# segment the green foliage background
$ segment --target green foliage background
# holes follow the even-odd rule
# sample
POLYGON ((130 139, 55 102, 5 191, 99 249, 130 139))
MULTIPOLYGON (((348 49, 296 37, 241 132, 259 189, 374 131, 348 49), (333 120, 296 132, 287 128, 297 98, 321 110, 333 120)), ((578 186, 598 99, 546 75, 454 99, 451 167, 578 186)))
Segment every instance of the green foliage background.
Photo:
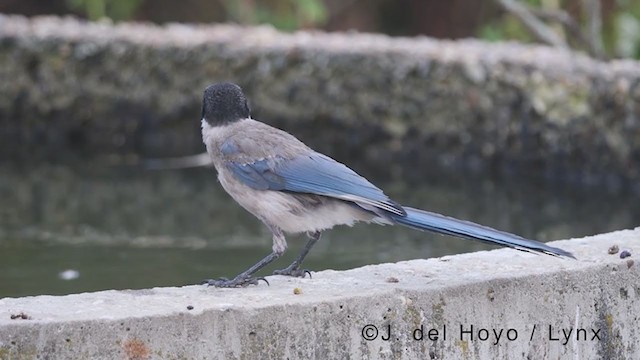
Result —
MULTIPOLYGON (((330 18, 326 0, 217 0, 224 10, 226 20, 244 24, 270 24, 281 30, 292 31, 303 28, 321 28, 330 18)), ((607 57, 621 57, 640 58, 640 0, 600 0, 607 12, 603 16, 602 36, 607 57)), ((123 21, 132 19, 145 0, 65 0, 70 8, 92 20, 108 18, 114 21, 123 21)), ((536 41, 518 19, 509 13, 500 11, 479 26, 475 36, 491 41, 513 40, 531 42, 536 41)), ((575 9, 583 4, 585 0, 519 0, 531 7, 548 10, 564 10, 571 14, 584 28, 586 20, 579 10, 577 15, 575 9)), ((551 25, 562 37, 568 37, 560 25, 551 25)), ((362 3, 373 6, 378 2, 362 3)), ((568 39, 570 45, 579 46, 568 39)))

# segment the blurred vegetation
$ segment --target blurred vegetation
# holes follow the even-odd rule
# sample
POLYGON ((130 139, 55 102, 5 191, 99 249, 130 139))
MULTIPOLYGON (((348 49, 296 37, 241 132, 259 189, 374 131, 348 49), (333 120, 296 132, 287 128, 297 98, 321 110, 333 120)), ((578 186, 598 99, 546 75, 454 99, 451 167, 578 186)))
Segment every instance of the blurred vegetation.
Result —
POLYGON ((223 0, 222 2, 230 20, 244 24, 271 24, 278 29, 291 31, 302 28, 315 27, 325 23, 327 16, 327 10, 322 0, 281 0, 251 1, 223 0))
POLYGON ((606 35, 607 42, 614 52, 623 57, 630 57, 640 59, 640 1, 634 0, 618 0, 621 6, 621 10, 617 11, 610 27, 609 31, 606 35))
MULTIPOLYGON (((595 56, 603 58, 621 57, 640 58, 640 1, 636 0, 517 0, 527 7, 531 14, 541 20, 572 48, 582 49, 595 56), (596 35, 589 30, 594 23, 598 26, 596 35), (594 14, 589 12, 590 6, 595 6, 598 11, 594 14)), ((511 40, 530 42, 538 40, 521 20, 513 12, 505 11, 481 26, 478 32, 479 37, 490 41, 511 40)))
MULTIPOLYGON (((241 1, 235 0, 218 0, 226 12, 227 20, 244 24, 271 24, 278 29, 290 31, 307 27, 312 27, 323 24, 327 15, 326 8, 322 0, 248 0, 241 1)), ((89 19, 95 21, 106 18, 116 21, 132 20, 136 12, 142 5, 144 0, 66 0, 67 4, 71 10, 75 11, 89 19)))
POLYGON ((136 11, 140 6, 143 0, 66 0, 69 8, 82 14, 89 19, 94 21, 108 18, 117 21, 123 21, 131 19, 136 11))
POLYGON ((28 15, 49 14, 71 14, 93 20, 108 18, 114 21, 191 22, 234 22, 247 25, 268 24, 285 31, 314 28, 329 31, 349 31, 378 32, 403 36, 424 35, 441 38, 477 37, 491 41, 514 40, 526 42, 537 42, 583 50, 593 56, 605 59, 621 57, 640 58, 640 0, 450 0, 446 1, 438 0, 184 0, 179 2, 168 0, 47 0, 6 0, 0 2, 0 12, 21 13, 28 15))

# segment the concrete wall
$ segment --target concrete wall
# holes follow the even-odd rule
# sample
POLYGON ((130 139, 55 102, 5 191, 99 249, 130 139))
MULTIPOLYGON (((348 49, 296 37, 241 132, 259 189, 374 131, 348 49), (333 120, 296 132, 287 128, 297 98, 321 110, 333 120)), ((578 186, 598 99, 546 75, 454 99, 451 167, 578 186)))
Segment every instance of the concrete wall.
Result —
POLYGON ((640 274, 632 256, 626 259, 607 253, 612 245, 637 251, 640 228, 554 243, 575 253, 577 261, 527 254, 505 249, 439 258, 369 266, 340 272, 330 270, 314 273, 313 279, 291 279, 277 276, 269 277, 270 284, 241 289, 219 289, 196 286, 101 292, 71 295, 0 299, 0 359, 70 358, 79 359, 360 359, 636 359, 640 358, 640 329, 637 324, 640 311, 640 274))
POLYGON ((576 182, 614 182, 638 179, 640 159, 640 64, 630 61, 599 62, 573 52, 512 43, 492 44, 471 40, 452 42, 421 38, 411 39, 362 34, 280 33, 266 27, 200 26, 84 23, 72 19, 0 17, 0 159, 105 158, 111 161, 134 162, 141 156, 184 155, 203 151, 198 130, 202 88, 214 81, 233 80, 246 88, 256 117, 285 128, 320 150, 345 161, 354 157, 372 168, 387 172, 389 162, 398 165, 393 170, 408 176, 425 176, 432 167, 482 170, 491 169, 576 182))

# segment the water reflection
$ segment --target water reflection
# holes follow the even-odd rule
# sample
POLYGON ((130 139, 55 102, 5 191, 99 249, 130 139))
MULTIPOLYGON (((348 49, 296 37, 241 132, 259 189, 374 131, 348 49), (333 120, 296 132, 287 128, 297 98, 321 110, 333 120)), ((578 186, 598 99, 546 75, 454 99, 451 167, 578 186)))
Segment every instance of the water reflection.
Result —
MULTIPOLYGON (((207 168, 152 172, 134 168, 72 168, 51 165, 26 168, 2 167, 0 173, 0 297, 47 293, 56 294, 114 288, 135 288, 188 284, 213 276, 232 276, 268 253, 271 246, 270 234, 260 223, 233 202, 219 187, 213 169, 207 168), (64 280, 57 275, 68 269, 79 272, 77 279, 64 280)), ((460 177, 447 179, 435 177, 418 184, 372 182, 381 186, 389 196, 402 203, 470 220, 540 240, 548 240, 582 236, 635 226, 640 216, 640 206, 633 196, 622 193, 596 193, 589 189, 555 189, 532 183, 504 183, 460 177)), ((327 233, 308 258, 308 267, 312 269, 344 269, 368 264, 430 257, 491 248, 484 244, 414 231, 406 228, 359 225, 353 228, 341 227, 327 233)), ((291 236, 288 255, 263 273, 288 265, 304 242, 300 236, 291 236)))

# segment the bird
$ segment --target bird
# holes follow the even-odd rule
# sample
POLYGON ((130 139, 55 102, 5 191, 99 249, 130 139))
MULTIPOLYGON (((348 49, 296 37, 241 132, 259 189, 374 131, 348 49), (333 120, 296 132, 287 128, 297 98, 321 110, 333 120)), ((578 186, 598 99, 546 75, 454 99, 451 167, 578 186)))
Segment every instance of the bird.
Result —
POLYGON ((315 151, 287 132, 251 118, 249 103, 240 86, 229 82, 210 84, 204 91, 201 122, 202 140, 217 172, 220 185, 237 203, 261 221, 271 231, 273 243, 271 253, 232 279, 224 278, 203 280, 206 285, 224 288, 256 285, 265 278, 254 276, 258 271, 280 257, 288 249, 285 234, 307 233, 308 240, 295 260, 286 268, 274 271, 273 274, 300 277, 312 274, 301 265, 313 246, 320 240, 322 232, 338 225, 353 225, 359 222, 387 225, 402 225, 410 228, 500 245, 528 252, 574 258, 570 252, 509 233, 478 224, 415 208, 404 206, 392 200, 380 189, 345 165, 325 155, 315 151))

